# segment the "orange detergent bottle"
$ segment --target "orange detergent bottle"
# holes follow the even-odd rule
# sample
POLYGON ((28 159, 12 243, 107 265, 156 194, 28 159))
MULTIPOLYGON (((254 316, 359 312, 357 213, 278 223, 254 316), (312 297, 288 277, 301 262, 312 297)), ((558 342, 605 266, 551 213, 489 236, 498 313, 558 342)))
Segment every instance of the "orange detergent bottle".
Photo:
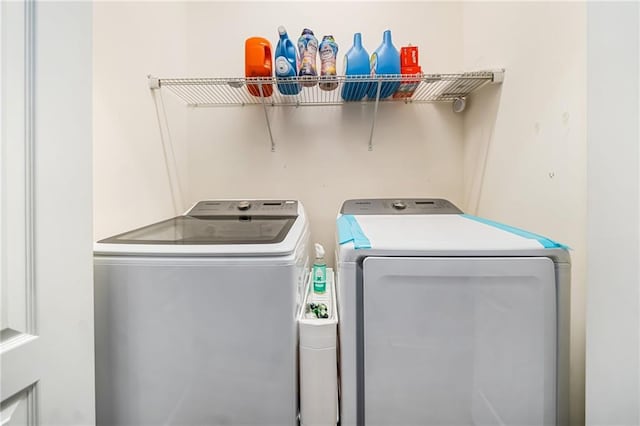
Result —
POLYGON ((400 85, 397 90, 393 95, 393 98, 398 99, 406 99, 411 98, 419 85, 421 80, 421 68, 418 63, 418 47, 409 45, 409 46, 401 48, 400 58, 401 60, 401 74, 403 74, 400 85), (416 78, 409 77, 406 75, 415 75, 416 78))
MULTIPOLYGON (((272 61, 271 44, 267 39, 260 37, 251 37, 246 40, 245 45, 245 77, 272 77, 272 61)), ((260 97, 260 84, 248 84, 247 89, 251 95, 260 97)), ((272 95, 273 91, 272 83, 266 83, 262 85, 263 96, 268 97, 272 95)))

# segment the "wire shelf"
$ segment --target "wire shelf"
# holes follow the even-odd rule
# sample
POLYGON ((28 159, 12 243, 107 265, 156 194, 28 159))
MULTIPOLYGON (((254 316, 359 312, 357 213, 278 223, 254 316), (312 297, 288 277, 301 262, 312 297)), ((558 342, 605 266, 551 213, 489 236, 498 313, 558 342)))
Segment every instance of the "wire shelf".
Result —
POLYGON ((172 78, 168 79, 149 77, 151 88, 165 88, 172 92, 188 105, 196 107, 261 105, 275 106, 337 105, 356 102, 396 102, 415 103, 444 102, 464 98, 487 83, 502 81, 503 70, 498 71, 484 71, 455 74, 431 74, 360 76, 304 77, 277 78, 273 77, 201 78, 172 78), (409 97, 401 97, 408 92, 397 91, 393 96, 376 98, 379 94, 392 93, 399 86, 405 88, 409 85, 416 89, 409 97), (281 92, 297 92, 290 95, 281 92), (359 97, 366 92, 370 96, 359 97), (323 90, 324 86, 333 90, 323 90))
POLYGON ((502 83, 504 76, 504 69, 495 71, 483 71, 454 74, 428 74, 360 76, 302 77, 279 78, 271 77, 201 78, 179 78, 165 79, 148 76, 149 86, 153 91, 164 87, 190 106, 198 107, 262 105, 272 150, 276 150, 267 106, 275 106, 340 105, 350 103, 369 103, 374 104, 368 145, 370 152, 373 148, 373 138, 379 102, 429 103, 434 102, 453 102, 455 113, 464 110, 466 97, 476 90, 488 83, 502 83))

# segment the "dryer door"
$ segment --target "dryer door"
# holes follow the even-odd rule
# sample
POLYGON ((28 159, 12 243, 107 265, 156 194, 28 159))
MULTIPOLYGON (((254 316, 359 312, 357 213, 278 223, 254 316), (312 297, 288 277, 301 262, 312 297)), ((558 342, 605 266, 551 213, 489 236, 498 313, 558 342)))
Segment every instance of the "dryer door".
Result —
POLYGON ((361 328, 363 369, 360 373, 360 411, 367 425, 550 425, 556 423, 556 296, 554 264, 549 258, 383 258, 371 257, 364 260, 361 328))

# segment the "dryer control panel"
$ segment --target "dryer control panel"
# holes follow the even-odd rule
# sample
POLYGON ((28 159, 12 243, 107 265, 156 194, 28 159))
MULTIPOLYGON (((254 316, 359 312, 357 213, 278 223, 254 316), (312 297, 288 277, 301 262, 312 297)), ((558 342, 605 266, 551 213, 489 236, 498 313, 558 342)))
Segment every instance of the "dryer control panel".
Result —
POLYGON ((463 212, 450 202, 444 199, 435 199, 421 198, 411 199, 401 198, 393 199, 354 199, 345 201, 342 206, 340 213, 344 214, 359 215, 405 215, 428 214, 462 214, 463 212))
POLYGON ((298 217, 298 202, 294 200, 209 200, 198 202, 186 215, 195 217, 204 216, 259 216, 298 217))

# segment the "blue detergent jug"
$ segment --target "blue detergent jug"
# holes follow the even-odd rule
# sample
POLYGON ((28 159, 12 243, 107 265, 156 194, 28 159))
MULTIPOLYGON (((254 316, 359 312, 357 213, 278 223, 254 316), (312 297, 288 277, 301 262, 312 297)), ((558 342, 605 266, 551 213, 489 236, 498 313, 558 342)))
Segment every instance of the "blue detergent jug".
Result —
POLYGON ((370 82, 349 82, 350 78, 357 81, 358 76, 363 77, 369 77, 370 69, 369 55, 362 45, 361 33, 354 33, 353 45, 347 53, 344 58, 345 75, 347 75, 346 82, 343 86, 341 94, 342 98, 346 101, 359 101, 366 95, 370 82))
POLYGON ((285 28, 281 25, 278 29, 280 37, 275 52, 275 72, 278 90, 284 95, 296 95, 301 91, 301 87, 296 78, 298 71, 297 51, 294 43, 289 38, 285 28), (287 82, 287 80, 295 80, 292 82, 287 82))
MULTIPOLYGON (((401 70, 400 57, 399 52, 392 43, 390 30, 385 30, 383 36, 383 42, 375 51, 371 56, 370 65, 371 76, 387 74, 400 74, 401 70)), ((381 99, 391 96, 399 88, 400 81, 395 82, 387 82, 381 83, 380 98, 381 99)), ((376 98, 379 82, 372 82, 369 87, 367 95, 372 99, 376 98)))

